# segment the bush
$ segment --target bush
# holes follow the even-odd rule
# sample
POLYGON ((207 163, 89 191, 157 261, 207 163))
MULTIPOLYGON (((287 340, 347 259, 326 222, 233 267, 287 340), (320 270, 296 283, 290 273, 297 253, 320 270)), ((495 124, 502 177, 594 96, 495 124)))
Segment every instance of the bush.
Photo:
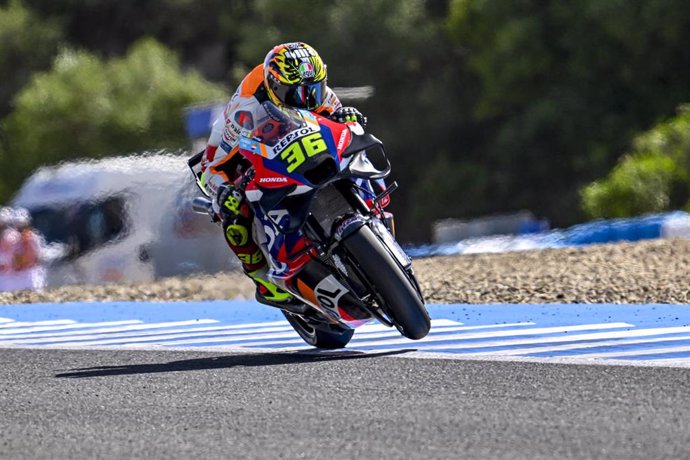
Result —
POLYGON ((589 217, 596 218, 629 217, 645 213, 665 211, 689 206, 690 184, 688 169, 690 165, 690 106, 681 106, 677 116, 638 136, 634 141, 632 152, 624 157, 606 178, 592 183, 581 190, 582 208, 589 217))
POLYGON ((13 0, 4 6, 0 6, 0 73, 2 80, 0 87, 0 118, 10 113, 10 103, 13 95, 27 82, 34 71, 43 70, 48 68, 57 51, 58 45, 63 36, 63 30, 56 21, 40 19, 18 1, 13 0))
POLYGON ((191 104, 222 99, 226 96, 222 88, 207 82, 196 73, 183 73, 174 53, 153 40, 147 39, 135 44, 125 58, 104 61, 86 51, 61 50, 49 72, 37 74, 16 98, 16 109, 5 122, 7 152, 0 160, 0 170, 6 186, 15 187, 38 165, 84 157, 98 157, 154 149, 185 147, 188 142, 184 128, 183 108, 191 104))

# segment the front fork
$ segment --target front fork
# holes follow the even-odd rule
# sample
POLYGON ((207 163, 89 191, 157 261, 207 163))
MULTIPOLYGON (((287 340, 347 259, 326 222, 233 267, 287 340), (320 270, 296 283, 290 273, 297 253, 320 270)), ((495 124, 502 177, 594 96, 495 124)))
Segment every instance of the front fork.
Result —
MULTIPOLYGON (((393 325, 378 308, 364 302, 371 293, 361 279, 358 267, 351 262, 345 254, 340 254, 337 247, 340 243, 335 243, 328 252, 328 263, 318 258, 313 258, 295 275, 289 279, 286 289, 319 309, 328 318, 336 322, 344 323, 351 327, 356 327, 375 318, 387 326, 393 325)), ((388 249, 404 270, 408 271, 415 282, 411 267, 411 261, 395 240, 385 222, 376 215, 372 214, 367 217, 356 215, 344 220, 342 225, 337 228, 335 237, 338 242, 364 226, 369 226, 388 249)), ((417 291, 421 294, 421 289, 416 285, 417 291)))
MULTIPOLYGON (((317 257, 315 249, 305 251, 290 263, 295 269, 288 268, 285 263, 274 261, 269 245, 275 244, 279 234, 266 235, 265 224, 259 216, 259 212, 255 212, 255 241, 258 241, 272 269, 269 272, 269 280, 298 297, 318 310, 331 322, 356 327, 376 317, 384 323, 389 324, 361 300, 366 293, 357 292, 357 286, 351 287, 338 274, 339 267, 333 267, 317 257)), ((376 233, 385 241, 384 235, 393 240, 393 245, 400 251, 395 255, 401 263, 406 256, 394 240, 395 227, 393 213, 385 212, 377 203, 397 187, 396 183, 373 200, 373 207, 358 195, 352 196, 354 208, 366 213, 367 217, 356 214, 355 225, 350 225, 353 231, 370 221, 376 233)), ((352 275, 344 274, 347 279, 352 275)), ((342 234, 335 239, 346 236, 342 234)), ((390 246, 390 241, 385 242, 390 246)))

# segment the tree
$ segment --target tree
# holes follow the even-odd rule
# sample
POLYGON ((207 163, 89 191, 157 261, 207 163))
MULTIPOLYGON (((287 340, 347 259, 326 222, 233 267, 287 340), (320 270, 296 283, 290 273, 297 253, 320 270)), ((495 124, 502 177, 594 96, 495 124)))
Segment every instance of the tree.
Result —
MULTIPOLYGON (((649 129, 690 98, 690 46, 690 12, 684 0, 631 1, 617 0, 405 0, 237 0, 229 3, 222 0, 124 0, 113 2, 90 0, 23 0, 31 9, 32 24, 60 24, 71 47, 85 51, 62 54, 63 77, 46 86, 45 99, 55 106, 58 99, 83 111, 81 118, 67 110, 50 122, 52 147, 39 154, 52 161, 86 150, 102 155, 159 144, 156 135, 169 121, 154 118, 170 112, 149 109, 164 102, 127 88, 141 84, 150 68, 127 84, 124 77, 69 77, 68 64, 121 74, 107 59, 119 59, 138 40, 148 35, 178 52, 183 66, 198 69, 206 76, 233 89, 248 70, 262 61, 269 48, 279 42, 302 40, 314 45, 328 64, 331 87, 373 85, 376 94, 367 101, 347 101, 370 117, 370 130, 384 141, 393 164, 393 179, 401 184, 392 202, 403 241, 427 239, 432 220, 447 217, 470 218, 481 214, 528 209, 560 226, 576 223, 585 216, 580 207, 580 188, 611 171, 636 134, 649 129), (47 91, 81 86, 93 97, 95 107, 47 91), (123 94, 130 92, 143 101, 141 105, 123 94), (103 88, 109 97, 99 97, 103 88)), ((30 145, 28 120, 38 115, 38 103, 22 92, 23 115, 12 115, 14 148, 3 147, 19 163, 17 138, 30 145)), ((649 155, 634 175, 666 177, 668 161, 649 155)), ((682 201, 678 178, 682 167, 673 171, 668 205, 682 201)), ((36 47, 58 47, 57 40, 36 47)), ((25 155, 39 155, 34 147, 25 155)), ((170 107, 180 102, 169 97, 170 107)), ((145 68, 146 57, 137 66, 145 68)))
POLYGON ((0 177, 10 189, 17 186, 24 177, 39 165, 83 157, 97 158, 109 155, 137 152, 148 149, 182 148, 188 145, 183 122, 183 108, 191 104, 218 100, 225 97, 225 90, 207 82, 194 72, 182 73, 174 53, 152 39, 137 42, 124 58, 104 61, 85 51, 64 50, 56 57, 52 70, 34 76, 31 82, 16 97, 16 109, 6 122, 6 153, 0 164, 0 177))
POLYGON ((56 53, 62 36, 62 30, 56 21, 40 19, 17 0, 13 0, 4 7, 0 6, 0 75, 2 75, 2 85, 0 85, 0 120, 10 112, 12 96, 29 80, 31 74, 36 71, 47 69, 56 53))
MULTIPOLYGON (((253 0, 202 0, 120 0, 114 1, 92 0, 24 0, 25 4, 42 17, 49 18, 63 24, 66 39, 72 46, 89 51, 105 58, 117 57, 125 54, 134 43, 145 37, 152 37, 178 53, 184 66, 198 69, 205 78, 226 83, 230 75, 230 69, 237 60, 235 44, 240 38, 240 31, 252 4, 253 0)), ((257 30, 249 30, 253 34, 257 34, 257 30)))
POLYGON ((578 221, 578 188, 610 170, 635 134, 650 127, 679 103, 690 99, 690 66, 690 48, 687 44, 690 27, 690 11, 682 0, 661 0, 653 2, 627 2, 619 0, 580 0, 565 2, 554 0, 523 0, 507 2, 500 0, 453 0, 447 25, 457 43, 467 48, 469 65, 482 85, 474 116, 476 122, 492 135, 479 147, 491 172, 489 204, 492 209, 528 207, 539 214, 548 216, 561 225, 578 221))
POLYGON ((423 239, 429 236, 432 219, 477 211, 481 197, 471 195, 481 190, 481 175, 469 177, 469 182, 461 182, 477 164, 462 165, 463 158, 470 161, 476 132, 469 127, 473 92, 464 69, 461 54, 448 40, 443 21, 444 11, 442 3, 420 0, 353 0, 345 1, 257 0, 250 18, 243 22, 242 39, 237 45, 238 62, 235 75, 239 78, 252 67, 262 61, 267 51, 275 44, 288 41, 305 41, 316 48, 328 65, 329 85, 335 87, 372 85, 376 93, 367 101, 343 101, 358 108, 369 117, 369 130, 383 140, 393 165, 393 180, 400 182, 400 188, 393 196, 391 208, 398 218, 400 234, 404 240, 423 239), (443 198, 430 196, 419 184, 431 182, 437 173, 443 173, 443 198), (429 168, 444 156, 455 158, 446 164, 456 169, 429 168))
POLYGON ((690 105, 680 106, 678 115, 640 135, 634 141, 632 151, 623 157, 613 170, 603 179, 596 181, 581 189, 582 206, 587 216, 595 218, 628 217, 645 213, 665 211, 682 208, 690 211, 690 105))

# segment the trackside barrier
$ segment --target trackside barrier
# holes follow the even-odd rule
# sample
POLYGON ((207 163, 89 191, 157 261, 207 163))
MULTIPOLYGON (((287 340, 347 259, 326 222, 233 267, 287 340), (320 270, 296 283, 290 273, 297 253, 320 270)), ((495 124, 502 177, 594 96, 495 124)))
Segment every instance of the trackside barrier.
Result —
POLYGON ((599 220, 573 226, 566 229, 555 230, 539 234, 521 235, 503 235, 468 239, 452 243, 448 243, 405 247, 406 253, 415 258, 442 255, 453 255, 469 253, 501 252, 574 246, 663 238, 690 238, 690 213, 675 210, 675 212, 652 214, 634 218, 599 220))

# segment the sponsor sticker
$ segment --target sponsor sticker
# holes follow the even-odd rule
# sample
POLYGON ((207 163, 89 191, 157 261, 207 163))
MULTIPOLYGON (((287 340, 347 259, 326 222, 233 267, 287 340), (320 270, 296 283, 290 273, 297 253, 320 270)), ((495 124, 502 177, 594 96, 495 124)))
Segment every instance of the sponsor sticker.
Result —
POLYGON ((229 242, 235 247, 242 246, 246 245, 248 241, 248 232, 246 228, 242 225, 232 224, 227 227, 226 232, 226 236, 229 242))
POLYGON ((232 146, 227 142, 224 140, 222 140, 219 146, 220 146, 221 149, 227 153, 228 153, 232 150, 232 146))
POLYGON ((337 307, 340 300, 348 291, 332 274, 321 280, 314 290, 316 299, 322 307, 337 312, 337 307))
POLYGON ((340 151, 343 147, 347 136, 347 132, 349 132, 345 129, 343 129, 339 138, 339 140, 337 146, 337 150, 340 151))
POLYGON ((293 49, 286 51, 285 56, 291 59, 305 59, 316 54, 312 50, 307 48, 299 47, 300 48, 293 49))
POLYGON ((343 234, 347 228, 354 224, 358 222, 363 222, 362 216, 354 215, 342 221, 337 227, 335 231, 335 236, 338 240, 342 238, 343 234))
POLYGON ((225 126, 223 135, 223 139, 231 143, 235 142, 240 134, 241 130, 240 127, 236 126, 233 122, 225 126))
POLYGON ((315 74, 313 65, 309 62, 307 61, 303 61, 299 66, 299 72, 302 78, 306 79, 307 78, 313 78, 315 74))
POLYGON ((283 150, 290 144, 295 140, 301 138, 310 134, 316 131, 310 127, 305 127, 289 133, 282 138, 280 142, 279 142, 273 147, 273 151, 278 154, 283 150))
POLYGON ((288 182, 288 179, 284 177, 264 177, 259 179, 259 183, 281 183, 288 182))

